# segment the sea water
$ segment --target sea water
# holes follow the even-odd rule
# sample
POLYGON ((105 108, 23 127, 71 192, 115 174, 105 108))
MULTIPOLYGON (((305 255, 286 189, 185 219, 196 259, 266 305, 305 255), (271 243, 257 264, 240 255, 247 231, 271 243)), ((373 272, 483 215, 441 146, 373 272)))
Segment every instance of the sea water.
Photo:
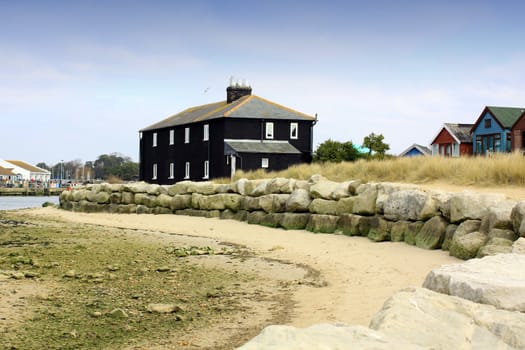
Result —
POLYGON ((0 196, 0 210, 10 210, 26 208, 41 207, 44 202, 50 202, 55 204, 59 204, 59 196, 0 196))

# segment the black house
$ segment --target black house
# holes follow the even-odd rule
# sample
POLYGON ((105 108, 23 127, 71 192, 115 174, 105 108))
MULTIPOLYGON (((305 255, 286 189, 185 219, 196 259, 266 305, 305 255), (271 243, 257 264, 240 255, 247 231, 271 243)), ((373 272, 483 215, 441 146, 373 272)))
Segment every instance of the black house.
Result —
POLYGON ((237 169, 247 170, 263 169, 272 170, 282 170, 293 164, 311 162, 313 138, 313 127, 316 122, 316 118, 291 109, 251 94, 252 88, 246 85, 232 84, 227 88, 227 100, 189 108, 150 126, 140 130, 140 179, 149 183, 170 184, 183 180, 191 180, 196 181, 222 177, 231 177, 237 169))

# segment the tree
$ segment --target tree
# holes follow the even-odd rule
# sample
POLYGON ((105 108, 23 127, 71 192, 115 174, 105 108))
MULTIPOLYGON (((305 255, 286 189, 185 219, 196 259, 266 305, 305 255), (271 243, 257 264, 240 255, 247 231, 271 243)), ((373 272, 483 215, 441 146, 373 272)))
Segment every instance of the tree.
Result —
POLYGON ((101 155, 97 158, 93 164, 95 169, 95 174, 96 178, 106 179, 110 176, 114 176, 122 179, 123 180, 131 180, 137 177, 139 172, 139 168, 137 163, 133 162, 130 157, 127 157, 119 153, 113 153, 109 154, 105 154, 101 155))
POLYGON ((373 133, 369 135, 364 137, 363 146, 369 148, 369 157, 371 157, 373 151, 379 158, 383 158, 386 152, 390 149, 389 145, 383 142, 384 138, 382 134, 377 135, 373 133))
POLYGON ((334 162, 349 161, 353 161, 359 158, 360 156, 359 152, 355 148, 352 142, 348 141, 343 143, 329 139, 319 145, 314 154, 313 160, 320 162, 334 162))

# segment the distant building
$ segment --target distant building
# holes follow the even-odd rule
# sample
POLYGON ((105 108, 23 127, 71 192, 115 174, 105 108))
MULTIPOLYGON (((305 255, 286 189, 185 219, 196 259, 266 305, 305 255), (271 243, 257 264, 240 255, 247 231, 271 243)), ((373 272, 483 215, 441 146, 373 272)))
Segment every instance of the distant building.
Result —
POLYGON ((511 129, 511 150, 514 151, 521 151, 521 152, 525 151, 525 111, 521 115, 513 125, 511 129))
POLYGON ((474 124, 443 123, 444 125, 433 139, 431 143, 432 155, 437 156, 437 155, 455 157, 472 155, 472 138, 470 132, 474 124))
POLYGON ((15 181, 19 181, 21 179, 21 175, 18 175, 14 173, 12 168, 7 168, 0 166, 0 184, 10 183, 15 181))
POLYGON ((474 146, 473 153, 477 155, 485 155, 494 152, 511 152, 511 129, 522 115, 525 109, 521 108, 504 107, 486 106, 471 129, 472 141, 474 146))
POLYGON ((426 156, 431 155, 431 150, 425 146, 423 146, 418 144, 414 144, 409 147, 399 154, 399 157, 409 157, 422 156, 426 156))
POLYGON ((47 170, 37 167, 23 161, 17 160, 0 160, 0 167, 11 169, 12 173, 19 177, 20 180, 37 181, 42 181, 46 182, 50 180, 51 173, 47 170))
POLYGON ((170 184, 183 180, 191 180, 196 181, 231 176, 238 170, 250 170, 263 169, 271 171, 284 169, 294 164, 311 162, 313 142, 313 128, 316 118, 251 94, 252 90, 250 86, 230 83, 225 101, 192 107, 159 122, 140 130, 140 179, 151 183, 170 184))

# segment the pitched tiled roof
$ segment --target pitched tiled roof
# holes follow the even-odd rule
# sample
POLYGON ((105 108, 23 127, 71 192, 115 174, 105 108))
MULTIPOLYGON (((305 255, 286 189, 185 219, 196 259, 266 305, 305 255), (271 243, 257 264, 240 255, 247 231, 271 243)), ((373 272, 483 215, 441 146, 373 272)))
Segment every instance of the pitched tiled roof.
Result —
POLYGON ((491 106, 487 106, 488 110, 496 117, 503 127, 507 128, 511 128, 513 125, 525 110, 525 108, 501 107, 491 106))
POLYGON ((9 163, 12 164, 29 171, 32 172, 45 173, 49 173, 49 171, 32 165, 22 161, 16 160, 5 160, 9 163))
POLYGON ((315 120, 314 117, 294 110, 254 95, 246 95, 228 104, 226 101, 218 102, 189 108, 181 112, 140 130, 145 131, 181 125, 224 117, 243 118, 259 118, 274 119, 297 120, 315 120))
POLYGON ((408 153, 414 148, 418 150, 421 154, 425 155, 429 155, 431 154, 431 150, 428 147, 417 144, 414 144, 412 145, 399 154, 400 157, 404 156, 408 153))
POLYGON ((470 132, 470 131, 474 124, 467 124, 449 123, 445 123, 445 128, 457 139, 462 143, 472 143, 472 138, 470 132))
POLYGON ((264 141, 242 140, 225 140, 225 154, 231 154, 236 152, 241 153, 257 153, 280 154, 301 154, 301 152, 288 142, 284 141, 264 141))
POLYGON ((12 176, 17 175, 12 172, 13 169, 7 168, 5 168, 0 166, 0 175, 7 176, 12 176))

